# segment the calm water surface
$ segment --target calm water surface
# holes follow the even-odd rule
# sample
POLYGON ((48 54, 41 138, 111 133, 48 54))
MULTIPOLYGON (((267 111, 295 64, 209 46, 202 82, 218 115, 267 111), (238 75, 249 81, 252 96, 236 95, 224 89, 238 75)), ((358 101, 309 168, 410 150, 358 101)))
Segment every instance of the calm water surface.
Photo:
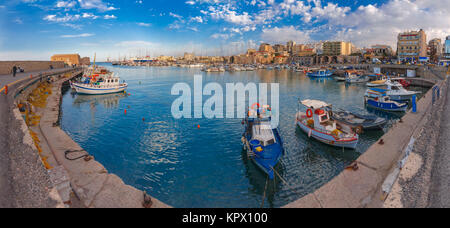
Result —
MULTIPOLYGON (((310 139, 294 125, 298 99, 316 99, 323 100, 337 107, 364 113, 369 112, 364 107, 363 95, 366 88, 362 86, 347 85, 330 80, 311 80, 302 74, 288 71, 265 71, 226 73, 204 73, 197 69, 147 67, 116 67, 104 64, 129 84, 128 92, 131 96, 124 96, 119 94, 94 96, 75 95, 68 92, 64 94, 62 106, 62 128, 78 143, 91 154, 111 172, 121 177, 126 183, 146 191, 151 195, 174 207, 260 207, 266 181, 266 175, 246 158, 241 146, 241 138, 243 130, 240 119, 186 119, 176 120, 171 115, 171 104, 179 96, 170 96, 171 88, 175 83, 185 82, 193 86, 193 74, 204 74, 203 83, 218 82, 225 88, 225 83, 249 82, 280 83, 280 132, 283 139, 286 152, 277 170, 289 184, 279 181, 269 182, 265 207, 279 207, 298 199, 320 187, 338 174, 348 165, 356 159, 383 135, 383 131, 369 132, 362 136, 357 150, 344 150, 327 146, 310 139)), ((400 116, 375 112, 391 119, 391 123, 400 116)))

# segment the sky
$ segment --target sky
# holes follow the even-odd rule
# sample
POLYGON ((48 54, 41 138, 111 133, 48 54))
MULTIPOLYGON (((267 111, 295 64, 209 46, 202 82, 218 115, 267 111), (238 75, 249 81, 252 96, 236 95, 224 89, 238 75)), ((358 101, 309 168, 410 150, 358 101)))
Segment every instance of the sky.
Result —
POLYGON ((450 0, 254 0, 121 0, 0 0, 0 60, 49 60, 52 54, 76 53, 93 58, 96 52, 98 62, 109 57, 113 60, 125 57, 138 56, 181 55, 185 52, 193 52, 197 55, 230 55, 244 52, 248 48, 254 48, 264 41, 273 44, 294 40, 298 43, 311 43, 323 40, 339 40, 350 41, 359 47, 369 47, 375 44, 389 44, 395 49, 397 34, 402 31, 423 29, 427 32, 428 40, 435 38, 445 39, 450 33, 450 0))

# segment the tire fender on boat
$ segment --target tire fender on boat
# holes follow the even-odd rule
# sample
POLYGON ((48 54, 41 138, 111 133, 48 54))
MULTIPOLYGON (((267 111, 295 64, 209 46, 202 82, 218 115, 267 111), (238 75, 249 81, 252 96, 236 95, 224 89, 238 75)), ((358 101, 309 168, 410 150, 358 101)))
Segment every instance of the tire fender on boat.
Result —
POLYGON ((359 126, 354 129, 355 133, 359 135, 363 133, 363 127, 361 126, 359 126))

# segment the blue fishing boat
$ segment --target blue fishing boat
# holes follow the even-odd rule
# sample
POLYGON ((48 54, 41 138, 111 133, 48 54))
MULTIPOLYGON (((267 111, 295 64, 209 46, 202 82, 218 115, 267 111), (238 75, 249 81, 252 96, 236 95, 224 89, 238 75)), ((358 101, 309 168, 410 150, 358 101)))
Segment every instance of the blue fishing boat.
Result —
POLYGON ((312 78, 316 78, 331 77, 333 73, 332 71, 323 69, 321 69, 319 70, 307 73, 307 77, 308 76, 312 78))
POLYGON ((406 103, 400 103, 396 101, 390 99, 390 98, 387 94, 388 90, 373 88, 366 90, 365 101, 365 103, 367 106, 385 111, 398 112, 404 112, 408 109, 408 104, 406 103))
POLYGON ((245 131, 242 140, 243 146, 246 151, 249 158, 263 171, 267 174, 270 179, 274 179, 275 167, 279 162, 284 153, 283 144, 277 128, 273 128, 271 125, 271 111, 269 106, 265 106, 260 109, 259 104, 257 109, 252 108, 247 114, 247 116, 244 121, 245 131))

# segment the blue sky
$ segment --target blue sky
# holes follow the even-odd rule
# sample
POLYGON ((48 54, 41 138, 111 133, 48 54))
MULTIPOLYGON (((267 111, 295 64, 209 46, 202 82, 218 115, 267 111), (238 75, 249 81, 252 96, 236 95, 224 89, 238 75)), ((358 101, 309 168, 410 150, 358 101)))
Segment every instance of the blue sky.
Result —
POLYGON ((450 34, 450 0, 356 0, 246 0, 242 1, 230 0, 130 0, 126 1, 110 0, 0 0, 0 60, 38 59, 47 60, 53 53, 78 53, 83 56, 93 56, 96 52, 100 62, 108 57, 116 60, 118 56, 145 55, 179 55, 186 51, 198 54, 219 55, 235 54, 256 46, 262 42, 281 43, 291 40, 301 43, 309 43, 321 40, 344 40, 351 41, 361 48, 375 44, 389 44, 395 48, 396 35, 402 31, 422 28, 427 31, 429 39, 437 37, 442 38, 450 34))

